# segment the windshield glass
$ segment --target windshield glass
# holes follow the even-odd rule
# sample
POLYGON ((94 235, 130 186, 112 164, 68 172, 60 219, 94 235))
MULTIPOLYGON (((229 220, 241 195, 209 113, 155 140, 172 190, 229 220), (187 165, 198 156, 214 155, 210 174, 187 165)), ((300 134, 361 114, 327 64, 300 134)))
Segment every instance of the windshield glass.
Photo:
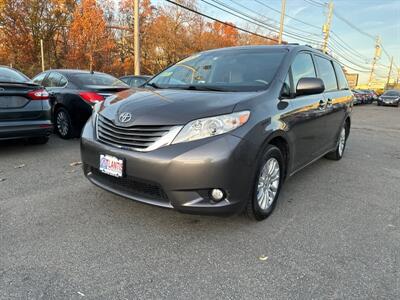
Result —
POLYGON ((384 93, 383 96, 400 96, 400 92, 396 91, 388 91, 384 93))
POLYGON ((11 69, 5 68, 0 68, 0 82, 27 82, 31 80, 23 74, 11 69))
POLYGON ((84 73, 80 74, 75 74, 70 76, 74 79, 72 80, 82 86, 117 86, 128 87, 125 83, 118 79, 110 75, 106 74, 99 74, 93 73, 95 74, 87 73, 84 73))
POLYGON ((157 88, 173 88, 209 90, 234 91, 255 91, 268 88, 286 52, 282 50, 277 51, 255 50, 236 51, 219 51, 202 53, 194 55, 181 61, 165 70, 148 82, 150 85, 157 88))

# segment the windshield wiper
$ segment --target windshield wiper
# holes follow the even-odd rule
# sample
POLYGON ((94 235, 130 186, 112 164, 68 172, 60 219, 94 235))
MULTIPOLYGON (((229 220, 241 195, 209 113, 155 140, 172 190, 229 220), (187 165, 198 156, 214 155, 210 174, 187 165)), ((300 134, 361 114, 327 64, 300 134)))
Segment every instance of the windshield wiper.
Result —
POLYGON ((217 91, 226 92, 227 90, 223 88, 215 87, 211 86, 195 85, 190 85, 186 86, 177 86, 172 88, 174 88, 187 90, 191 90, 208 91, 217 91))

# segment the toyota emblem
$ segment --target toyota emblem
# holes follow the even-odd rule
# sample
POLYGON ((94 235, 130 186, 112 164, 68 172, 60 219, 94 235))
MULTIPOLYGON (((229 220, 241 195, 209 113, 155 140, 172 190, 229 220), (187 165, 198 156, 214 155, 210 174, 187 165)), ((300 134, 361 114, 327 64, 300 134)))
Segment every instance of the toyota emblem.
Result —
POLYGON ((122 123, 126 123, 130 121, 131 121, 132 117, 131 113, 127 112, 123 112, 125 113, 121 113, 119 116, 119 121, 122 123))

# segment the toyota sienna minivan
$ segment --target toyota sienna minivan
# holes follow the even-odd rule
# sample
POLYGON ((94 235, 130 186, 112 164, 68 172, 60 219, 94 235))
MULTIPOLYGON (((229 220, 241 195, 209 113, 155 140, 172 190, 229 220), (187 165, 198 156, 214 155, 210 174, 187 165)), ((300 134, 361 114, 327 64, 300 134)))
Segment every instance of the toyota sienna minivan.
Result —
POLYGON ((81 139, 81 151, 84 173, 91 182, 104 189, 119 195, 145 203, 175 209, 181 212, 199 214, 228 215, 244 211, 255 220, 262 220, 269 216, 274 209, 285 179, 321 157, 337 160, 342 159, 350 129, 353 97, 341 67, 333 58, 308 46, 285 45, 281 46, 252 46, 225 48, 202 52, 189 57, 164 70, 140 88, 123 91, 95 105, 92 115, 84 128, 81 139))

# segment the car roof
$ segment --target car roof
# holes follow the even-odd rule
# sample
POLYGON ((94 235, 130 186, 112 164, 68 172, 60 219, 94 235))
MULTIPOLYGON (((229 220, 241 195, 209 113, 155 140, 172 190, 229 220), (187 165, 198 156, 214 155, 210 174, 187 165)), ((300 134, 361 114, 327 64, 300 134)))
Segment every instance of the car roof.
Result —
POLYGON ((151 78, 151 76, 149 75, 126 75, 124 76, 119 77, 121 78, 151 78))
POLYGON ((58 72, 58 73, 67 75, 70 74, 105 74, 109 75, 106 73, 94 71, 92 72, 88 70, 72 69, 51 69, 49 70, 44 71, 47 72, 58 72))
POLYGON ((332 60, 337 62, 337 60, 328 54, 323 52, 319 49, 313 47, 309 45, 301 45, 296 43, 290 44, 274 45, 255 45, 237 46, 221 48, 208 50, 200 52, 198 53, 203 53, 226 52, 230 52, 249 51, 253 50, 262 51, 268 51, 285 50, 289 52, 309 51, 319 55, 324 56, 328 59, 332 60))

